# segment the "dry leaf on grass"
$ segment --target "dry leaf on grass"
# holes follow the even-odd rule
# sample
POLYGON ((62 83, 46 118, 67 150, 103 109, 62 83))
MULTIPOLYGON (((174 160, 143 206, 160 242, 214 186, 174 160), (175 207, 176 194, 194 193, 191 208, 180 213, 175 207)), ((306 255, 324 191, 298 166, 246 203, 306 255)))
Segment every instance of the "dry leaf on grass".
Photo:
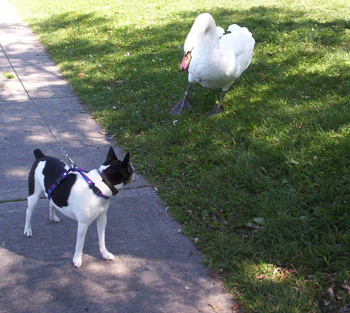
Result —
POLYGON ((347 280, 346 279, 342 285, 342 288, 348 292, 349 294, 350 292, 350 286, 347 280))
POLYGON ((267 275, 263 274, 256 277, 259 281, 260 280, 267 277, 267 275))

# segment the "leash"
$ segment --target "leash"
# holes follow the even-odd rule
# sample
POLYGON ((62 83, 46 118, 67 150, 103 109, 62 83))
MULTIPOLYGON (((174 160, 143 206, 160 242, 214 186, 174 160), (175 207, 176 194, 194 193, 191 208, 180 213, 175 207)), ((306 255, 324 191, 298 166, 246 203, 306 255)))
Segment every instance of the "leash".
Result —
POLYGON ((25 87, 23 83, 13 65, 9 57, 6 52, 1 43, 0 44, 1 50, 2 50, 6 57, 9 63, 17 78, 21 84, 27 96, 34 107, 41 118, 44 124, 47 128, 55 140, 64 157, 66 157, 66 158, 72 166, 76 166, 75 165, 74 161, 70 158, 68 154, 60 143, 58 139, 44 118, 41 112, 31 97, 29 93, 25 87))
MULTIPOLYGON (((55 140, 64 157, 68 160, 71 166, 68 170, 60 175, 54 182, 48 191, 48 199, 50 200, 53 192, 57 187, 67 176, 71 172, 79 172, 84 179, 92 190, 96 195, 105 199, 109 199, 109 197, 104 195, 101 191, 90 178, 86 175, 86 171, 75 165, 74 161, 70 158, 68 154, 65 150, 49 125, 46 121, 44 117, 36 104, 25 87, 23 83, 1 43, 0 42, 0 46, 10 65, 20 83, 26 94, 28 98, 34 107, 41 118, 44 124, 51 134, 55 140)), ((110 189, 115 196, 118 192, 111 183, 103 172, 101 174, 102 179, 110 189)))
MULTIPOLYGON (((70 172, 75 172, 75 171, 81 174, 81 175, 88 184, 89 186, 96 195, 105 199, 109 199, 110 197, 104 195, 98 187, 96 187, 95 183, 86 175, 84 170, 77 166, 74 165, 71 167, 59 176, 54 182, 48 190, 47 196, 49 200, 52 198, 52 194, 54 191, 58 186, 67 176, 70 172)), ((116 193, 113 192, 114 196, 116 193)))

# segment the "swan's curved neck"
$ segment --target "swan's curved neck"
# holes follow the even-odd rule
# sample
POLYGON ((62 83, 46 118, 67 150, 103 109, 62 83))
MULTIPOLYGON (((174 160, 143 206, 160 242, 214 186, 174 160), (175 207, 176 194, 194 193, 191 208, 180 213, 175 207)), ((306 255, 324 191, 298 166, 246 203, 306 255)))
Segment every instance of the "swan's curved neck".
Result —
POLYGON ((184 47, 185 53, 186 53, 197 47, 200 43, 204 35, 215 40, 215 39, 218 41, 216 30, 216 25, 214 19, 208 14, 202 14, 197 17, 186 39, 184 47))

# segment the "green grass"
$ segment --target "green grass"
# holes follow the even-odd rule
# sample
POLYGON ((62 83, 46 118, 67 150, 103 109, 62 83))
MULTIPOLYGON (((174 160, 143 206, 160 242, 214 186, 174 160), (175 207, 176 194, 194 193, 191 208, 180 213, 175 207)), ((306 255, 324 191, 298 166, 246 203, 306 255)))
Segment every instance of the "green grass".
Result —
POLYGON ((183 232, 195 241, 209 266, 218 272, 245 312, 336 312, 350 302, 350 296, 342 286, 344 280, 350 279, 350 26, 349 18, 350 6, 349 1, 261 1, 184 1, 168 2, 163 0, 123 1, 90 0, 72 1, 12 0, 35 31, 76 92, 101 124, 114 134, 119 145, 131 152, 136 167, 154 185, 176 219, 183 224, 183 232), (209 119, 202 114, 215 107, 220 91, 209 91, 196 84, 190 97, 193 109, 174 119, 168 112, 184 95, 188 77, 179 70, 186 35, 199 12, 210 12, 221 27, 235 23, 248 27, 257 41, 252 64, 225 97, 224 112, 209 119), (333 298, 323 292, 332 286, 335 293, 333 298))

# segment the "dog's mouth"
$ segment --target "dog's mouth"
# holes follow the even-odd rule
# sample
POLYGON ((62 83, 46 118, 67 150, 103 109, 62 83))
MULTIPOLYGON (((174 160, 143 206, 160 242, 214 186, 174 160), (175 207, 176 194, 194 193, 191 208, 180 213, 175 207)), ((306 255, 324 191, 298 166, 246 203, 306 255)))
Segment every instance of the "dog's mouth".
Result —
POLYGON ((134 172, 132 176, 132 178, 131 183, 136 181, 138 178, 138 174, 134 172))
POLYGON ((133 166, 130 164, 128 165, 130 166, 129 169, 131 174, 128 178, 125 184, 129 184, 134 182, 138 179, 138 175, 136 171, 135 171, 133 166))
POLYGON ((138 178, 138 174, 135 172, 134 172, 124 181, 124 185, 125 185, 135 182, 138 178))

